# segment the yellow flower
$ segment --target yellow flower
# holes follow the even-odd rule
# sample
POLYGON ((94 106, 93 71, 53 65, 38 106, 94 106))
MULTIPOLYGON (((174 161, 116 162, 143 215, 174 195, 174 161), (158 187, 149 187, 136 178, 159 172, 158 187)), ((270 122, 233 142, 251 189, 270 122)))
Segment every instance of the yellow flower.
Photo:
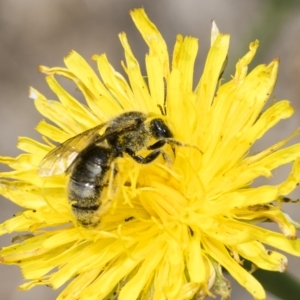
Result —
MULTIPOLYGON (((12 172, 1 172, 0 193, 25 209, 0 225, 1 234, 17 232, 14 245, 1 249, 1 263, 19 265, 27 282, 19 287, 23 291, 38 285, 48 285, 56 289, 70 282, 57 299, 185 299, 202 298, 213 293, 230 296, 230 287, 222 275, 221 266, 257 299, 265 299, 265 293, 260 283, 242 265, 243 259, 250 260, 257 268, 283 272, 287 263, 287 257, 269 248, 276 248, 296 256, 300 256, 300 240, 296 238, 295 223, 281 209, 282 203, 300 182, 300 144, 283 148, 284 144, 299 132, 259 153, 251 153, 251 146, 279 121, 292 116, 293 110, 288 101, 282 100, 262 111, 275 85, 279 62, 277 58, 268 65, 259 65, 248 73, 248 66, 255 54, 259 42, 251 42, 249 52, 236 64, 236 73, 229 82, 223 84, 220 79, 228 53, 229 36, 218 32, 216 25, 212 25, 211 44, 203 74, 197 85, 193 89, 193 71, 198 48, 197 38, 177 36, 170 65, 166 44, 156 27, 148 18, 143 9, 130 12, 134 22, 149 47, 149 52, 146 56, 146 75, 142 74, 124 32, 119 35, 125 54, 126 63, 122 64, 128 77, 129 82, 110 65, 105 55, 96 55, 92 58, 97 62, 101 80, 80 55, 73 51, 65 60, 66 68, 54 68, 40 67, 50 87, 59 100, 48 100, 35 89, 30 88, 30 95, 40 113, 53 123, 41 122, 36 129, 42 134, 45 144, 26 138, 19 138, 18 147, 26 153, 16 158, 1 157, 1 162, 11 167, 12 172), (66 193, 68 178, 65 174, 44 177, 37 175, 41 160, 55 147, 50 141, 61 143, 89 129, 109 121, 126 111, 140 111, 150 118, 161 118, 166 123, 177 141, 161 147, 163 154, 148 164, 140 164, 127 155, 112 160, 118 171, 108 171, 106 193, 114 195, 112 201, 96 226, 82 226, 73 214, 66 193), (291 173, 285 181, 277 185, 251 186, 252 181, 259 176, 271 177, 273 169, 294 161, 291 173), (56 81, 56 74, 72 80, 85 97, 87 105, 81 104, 56 81), (273 232, 258 225, 265 220, 276 222, 282 233, 273 232)), ((138 154, 145 156, 146 150, 142 149, 138 154)))

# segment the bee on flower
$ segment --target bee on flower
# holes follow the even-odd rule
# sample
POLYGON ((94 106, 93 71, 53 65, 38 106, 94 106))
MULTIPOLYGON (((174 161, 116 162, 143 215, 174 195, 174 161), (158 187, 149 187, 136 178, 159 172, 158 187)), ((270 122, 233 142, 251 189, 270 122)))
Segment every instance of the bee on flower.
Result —
POLYGON ((130 15, 149 48, 146 58, 146 75, 142 73, 124 32, 119 36, 126 55, 122 65, 127 75, 127 80, 112 67, 105 55, 93 55, 100 74, 100 78, 79 54, 73 51, 64 59, 66 68, 40 66, 50 88, 57 96, 57 100, 48 100, 34 88, 30 88, 30 96, 39 112, 52 123, 42 120, 36 128, 44 138, 44 143, 21 137, 17 147, 25 152, 16 158, 1 157, 0 162, 11 167, 12 171, 0 173, 0 194, 22 207, 22 211, 1 224, 0 234, 17 233, 13 245, 3 248, 0 253, 0 263, 19 265, 26 280, 19 288, 24 291, 38 285, 47 285, 56 289, 69 282, 57 299, 162 299, 200 299, 217 294, 228 300, 230 296, 230 283, 222 276, 222 269, 226 270, 256 299, 265 299, 265 292, 262 286, 242 264, 245 259, 260 269, 283 272, 286 268, 287 258, 275 249, 300 257, 300 241, 296 236, 296 223, 282 211, 281 204, 300 182, 300 144, 283 147, 298 131, 259 153, 251 154, 251 146, 281 120, 292 116, 293 110, 288 100, 279 101, 266 109, 265 105, 275 85, 279 62, 276 58, 268 65, 259 65, 248 73, 248 66, 258 49, 258 41, 251 43, 249 51, 237 62, 235 75, 226 83, 219 81, 228 55, 229 35, 219 33, 216 23, 212 24, 211 45, 202 76, 195 88, 193 71, 198 49, 197 38, 177 36, 171 60, 165 41, 143 9, 134 9, 130 15), (293 168, 286 180, 276 185, 251 186, 252 181, 260 176, 269 177, 277 167, 293 162, 293 168), (85 97, 86 105, 80 103, 57 82, 57 76, 62 76, 74 82, 85 97), (276 223, 280 229, 280 233, 263 228, 260 223, 267 220, 276 223))

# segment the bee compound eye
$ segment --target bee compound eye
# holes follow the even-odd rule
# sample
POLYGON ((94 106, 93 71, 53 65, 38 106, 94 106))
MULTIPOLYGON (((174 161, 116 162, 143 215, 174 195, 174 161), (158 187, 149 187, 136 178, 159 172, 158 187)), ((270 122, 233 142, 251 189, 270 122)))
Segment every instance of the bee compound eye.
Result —
POLYGON ((163 138, 172 138, 173 136, 172 132, 171 131, 165 122, 161 119, 155 119, 150 122, 150 130, 153 136, 154 137, 158 139, 163 138))

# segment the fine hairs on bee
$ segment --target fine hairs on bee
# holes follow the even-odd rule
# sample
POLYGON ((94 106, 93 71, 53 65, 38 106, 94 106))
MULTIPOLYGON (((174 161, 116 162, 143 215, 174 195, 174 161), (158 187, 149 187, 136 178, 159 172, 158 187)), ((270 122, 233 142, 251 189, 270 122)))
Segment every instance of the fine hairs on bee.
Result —
MULTIPOLYGON (((41 162, 39 166, 39 176, 46 177, 64 173, 69 175, 67 190, 68 199, 73 213, 78 223, 83 226, 96 226, 100 221, 101 216, 110 208, 117 189, 114 182, 118 172, 118 170, 115 162, 118 157, 123 157, 125 154, 130 156, 136 162, 142 164, 147 164, 153 162, 160 154, 169 165, 171 163, 171 159, 163 147, 167 144, 171 145, 175 156, 175 151, 174 146, 189 146, 175 139, 171 131, 164 118, 150 116, 147 114, 137 111, 125 112, 108 121, 75 136, 69 139, 48 153, 41 162), (136 154, 137 152, 144 149, 149 150, 148 154, 144 156, 136 154), (104 134, 99 134, 100 130, 104 130, 104 134)), ((166 115, 166 102, 161 109, 163 115, 166 115)))

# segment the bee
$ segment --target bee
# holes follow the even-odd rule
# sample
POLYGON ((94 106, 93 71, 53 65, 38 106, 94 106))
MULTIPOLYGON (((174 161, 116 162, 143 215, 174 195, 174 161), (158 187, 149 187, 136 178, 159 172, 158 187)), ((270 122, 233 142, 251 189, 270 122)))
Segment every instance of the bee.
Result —
POLYGON ((109 121, 81 133, 69 139, 49 152, 41 161, 38 172, 41 177, 46 177, 65 173, 70 175, 68 181, 67 191, 68 199, 73 213, 79 224, 83 226, 96 226, 99 222, 102 215, 107 211, 110 206, 109 200, 104 203, 104 192, 110 184, 111 179, 115 177, 118 171, 116 166, 113 166, 116 158, 121 157, 125 154, 129 155, 132 159, 141 164, 147 164, 153 161, 161 154, 165 161, 170 161, 170 156, 161 148, 166 144, 170 144, 175 156, 174 145, 182 145, 180 142, 174 139, 171 130, 163 119, 159 117, 155 118, 141 112, 132 111, 123 113, 109 121), (147 149, 151 152, 145 156, 138 155, 135 153, 143 149, 147 149), (101 129, 105 132, 102 134, 98 133, 101 129))

